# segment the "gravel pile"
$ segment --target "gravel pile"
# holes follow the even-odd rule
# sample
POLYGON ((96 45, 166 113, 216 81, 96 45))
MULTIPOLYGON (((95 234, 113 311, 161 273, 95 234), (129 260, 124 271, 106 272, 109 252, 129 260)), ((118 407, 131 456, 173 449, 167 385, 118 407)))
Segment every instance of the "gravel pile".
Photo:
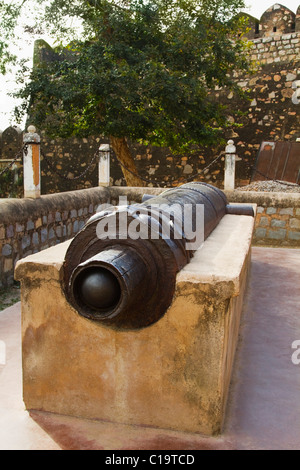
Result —
POLYGON ((249 184, 249 185, 237 188, 236 189, 240 191, 247 191, 268 192, 281 192, 296 193, 300 193, 300 187, 298 184, 288 183, 277 181, 259 181, 249 184))

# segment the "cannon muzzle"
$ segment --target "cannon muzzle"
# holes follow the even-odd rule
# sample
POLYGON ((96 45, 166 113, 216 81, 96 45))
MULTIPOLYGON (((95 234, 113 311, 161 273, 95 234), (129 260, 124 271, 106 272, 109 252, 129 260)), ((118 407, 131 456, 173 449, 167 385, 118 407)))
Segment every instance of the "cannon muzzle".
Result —
POLYGON ((126 329, 142 328, 152 324, 162 317, 171 303, 175 291, 176 273, 188 263, 201 242, 207 238, 226 213, 250 215, 254 215, 252 206, 234 205, 228 204, 225 194, 220 190, 205 183, 189 183, 174 189, 168 189, 156 197, 144 197, 144 202, 130 206, 121 206, 110 208, 94 215, 72 241, 66 254, 64 265, 64 289, 66 297, 79 314, 89 319, 106 323, 110 327, 126 329))
POLYGON ((87 305, 92 309, 105 312, 110 310, 118 304, 121 292, 120 285, 116 276, 112 272, 105 268, 97 267, 88 268, 82 271, 80 276, 77 276, 75 289, 78 293, 78 297, 83 305, 87 305))

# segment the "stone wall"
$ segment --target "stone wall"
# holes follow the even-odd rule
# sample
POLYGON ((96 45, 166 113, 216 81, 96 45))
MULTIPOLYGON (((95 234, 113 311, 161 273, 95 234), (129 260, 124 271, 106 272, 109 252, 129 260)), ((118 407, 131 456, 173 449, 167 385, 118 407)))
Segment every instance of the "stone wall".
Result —
POLYGON ((0 287, 12 285, 14 280, 13 275, 16 262, 20 259, 71 238, 80 230, 91 215, 95 213, 98 205, 107 201, 109 196, 105 188, 95 188, 88 190, 82 190, 44 196, 37 200, 27 199, 11 199, 4 201, 0 201, 0 287))
MULTIPOLYGON (((294 61, 299 62, 300 44, 300 35, 297 31, 292 33, 276 34, 271 36, 253 39, 253 43, 251 53, 251 60, 259 62, 260 66, 267 64, 278 63, 284 63, 294 61)), ((296 80, 294 79, 289 81, 296 80)))
MULTIPOLYGON (((27 256, 74 237, 97 208, 101 204, 109 202, 114 205, 118 204, 120 196, 126 196, 128 203, 139 202, 145 192, 145 188, 128 188, 113 187, 109 188, 96 188, 43 196, 38 200, 24 199, 12 199, 0 202, 0 288, 13 284, 14 278, 14 266, 18 260, 27 256)), ((229 202, 257 203, 257 212, 253 244, 277 246, 300 247, 300 194, 292 193, 261 193, 241 191, 226 192, 229 202)), ((162 188, 147 188, 147 193, 155 195, 161 192, 162 188)))
MULTIPOLYGON (((0 173, 10 164, 5 160, 10 159, 14 159, 18 155, 22 157, 20 153, 23 145, 23 133, 20 128, 11 126, 3 131, 0 131, 0 173)), ((16 162, 10 170, 0 175, 0 198, 11 197, 23 197, 23 167, 22 162, 16 162)))
POLYGON ((48 194, 56 192, 56 188, 60 191, 71 191, 77 189, 84 189, 97 186, 98 182, 98 158, 94 158, 96 152, 97 152, 102 141, 99 137, 92 137, 80 139, 74 138, 49 140, 42 131, 41 136, 41 166, 42 194, 48 194), (78 180, 77 178, 81 173, 86 173, 78 180))
POLYGON ((275 193, 236 191, 231 192, 225 192, 230 202, 257 203, 257 210, 253 240, 253 245, 264 246, 300 247, 300 193, 275 193))
POLYGON ((2 159, 13 159, 18 152, 22 147, 23 139, 22 135, 22 131, 19 127, 15 126, 11 126, 6 129, 2 132, 0 130, 0 164, 2 159))
POLYGON ((260 20, 260 25, 259 29, 262 36, 269 36, 275 33, 279 33, 283 34, 296 31, 296 16, 294 12, 282 5, 276 3, 266 10, 262 16, 260 20))

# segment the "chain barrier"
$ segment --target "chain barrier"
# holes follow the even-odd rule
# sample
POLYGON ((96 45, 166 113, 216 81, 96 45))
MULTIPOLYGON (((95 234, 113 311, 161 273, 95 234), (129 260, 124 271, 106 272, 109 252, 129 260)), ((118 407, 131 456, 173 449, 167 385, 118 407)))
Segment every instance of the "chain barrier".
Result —
POLYGON ((0 170, 1 185, 0 192, 0 197, 6 198, 7 197, 16 197, 18 193, 18 189, 20 186, 20 180, 15 166, 16 162, 22 163, 23 159, 23 155, 26 151, 26 144, 25 143, 21 149, 18 152, 13 159, 8 159, 4 162, 0 158, 0 163, 7 163, 9 160, 9 164, 4 168, 0 170), (2 177, 4 174, 8 175, 3 177, 3 180, 2 177))
MULTIPOLYGON (((41 149, 41 155, 52 172, 64 180, 71 181, 75 181, 80 179, 86 175, 92 168, 95 163, 96 158, 100 156, 100 149, 97 150, 92 157, 86 169, 80 174, 74 177, 63 175, 58 171, 50 160, 49 160, 41 149)), ((185 183, 190 181, 197 177, 203 173, 207 170, 222 157, 226 153, 223 151, 215 158, 205 167, 199 172, 193 174, 184 179, 180 178, 172 181, 172 184, 177 183, 185 183)), ((282 184, 294 187, 298 183, 291 183, 283 181, 278 180, 270 177, 266 175, 256 168, 254 164, 253 167, 244 160, 242 160, 243 162, 253 174, 257 173, 261 176, 267 180, 272 181, 276 183, 282 184)), ((16 162, 22 160, 23 154, 27 155, 27 148, 28 144, 26 142, 16 155, 6 167, 0 171, 0 176, 7 172, 16 162)), ((154 184, 159 186, 165 185, 165 182, 161 184, 157 181, 139 175, 130 169, 125 165, 117 159, 115 159, 120 165, 120 166, 133 175, 143 181, 149 184, 154 184)), ((0 161, 1 164, 1 158, 0 161)))
POLYGON ((299 184, 295 183, 291 183, 275 179, 269 177, 261 172, 255 168, 252 167, 253 170, 261 176, 270 181, 284 185, 293 187, 295 186, 299 186, 299 184))
MULTIPOLYGON (((97 157, 99 158, 100 153, 100 149, 97 150, 91 159, 86 169, 80 174, 74 177, 67 176, 62 174, 57 170, 53 164, 46 156, 44 152, 40 148, 40 153, 42 157, 51 171, 64 180, 71 181, 75 181, 80 179, 88 173, 91 169, 94 164, 97 157)), ((202 169, 200 173, 198 172, 189 176, 183 180, 182 178, 172 181, 172 184, 177 183, 183 183, 188 182, 192 180, 199 175, 207 170, 218 160, 223 156, 225 152, 221 152, 218 156, 209 163, 206 167, 202 169)), ((117 159, 116 159, 120 166, 130 173, 136 177, 149 184, 155 184, 161 187, 161 185, 158 181, 143 177, 134 172, 121 162, 117 159)), ((0 176, 10 169, 17 160, 19 160, 23 153, 27 154, 27 142, 20 150, 12 161, 0 172, 0 176)))
MULTIPOLYGON (((191 175, 183 180, 182 179, 182 178, 175 180, 172 181, 172 184, 177 183, 186 183, 192 180, 196 177, 199 177, 200 174, 205 172, 208 169, 220 158, 226 153, 223 151, 213 160, 204 168, 201 171, 191 175)), ((161 184, 155 180, 152 180, 148 178, 145 178, 139 175, 127 167, 121 162, 117 159, 117 161, 120 165, 122 167, 127 171, 136 177, 147 183, 154 184, 158 185, 158 187, 161 187, 163 183, 161 184)))
MULTIPOLYGON (((0 171, 0 176, 1 176, 9 170, 13 165, 15 163, 21 159, 22 160, 23 153, 25 153, 27 148, 27 144, 24 144, 23 146, 12 160, 4 169, 0 171)), ((1 164, 1 160, 0 158, 0 162, 1 164)))
POLYGON ((41 149, 40 153, 41 155, 45 161, 50 170, 62 179, 66 181, 75 181, 80 179, 86 175, 91 169, 94 164, 95 164, 95 160, 98 156, 99 159, 99 154, 100 150, 98 149, 92 157, 86 169, 80 174, 74 177, 69 177, 71 176, 61 174, 54 166, 42 151, 41 149))
POLYGON ((243 161, 248 168, 252 171, 252 179, 255 173, 257 173, 261 176, 267 180, 280 184, 288 186, 294 187, 298 185, 297 183, 291 183, 275 179, 268 176, 263 173, 255 167, 255 165, 252 166, 243 160, 243 161))

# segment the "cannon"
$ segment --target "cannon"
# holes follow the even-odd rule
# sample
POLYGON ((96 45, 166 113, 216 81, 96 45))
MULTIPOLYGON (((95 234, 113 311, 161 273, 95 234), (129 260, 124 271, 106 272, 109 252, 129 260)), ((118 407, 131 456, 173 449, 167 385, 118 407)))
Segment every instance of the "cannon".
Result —
POLYGON ((196 239, 201 231, 201 242, 211 234, 225 214, 232 214, 254 216, 253 207, 249 205, 229 204, 225 195, 221 190, 206 183, 193 182, 174 188, 166 190, 156 197, 145 195, 141 204, 112 207, 97 213, 89 219, 85 226, 73 239, 66 253, 63 271, 63 286, 65 295, 68 301, 83 317, 105 324, 110 327, 124 330, 144 328, 158 321, 164 314, 170 305, 175 291, 177 273, 189 262, 199 244, 196 239), (132 232, 132 226, 139 227, 140 233, 132 232), (199 214, 203 216, 199 226, 199 214))

